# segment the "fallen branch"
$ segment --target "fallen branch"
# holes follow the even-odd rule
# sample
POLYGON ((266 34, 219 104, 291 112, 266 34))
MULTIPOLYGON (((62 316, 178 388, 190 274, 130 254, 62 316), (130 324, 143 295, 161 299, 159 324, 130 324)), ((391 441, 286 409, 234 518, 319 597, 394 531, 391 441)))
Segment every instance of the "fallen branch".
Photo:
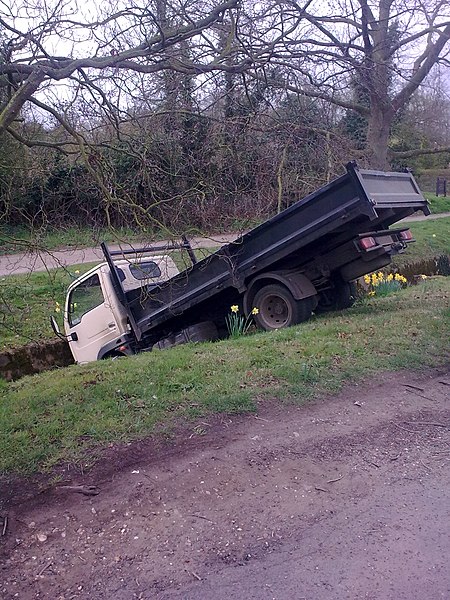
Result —
POLYGON ((318 486, 315 486, 315 489, 318 491, 327 492, 330 491, 326 489, 318 486))
POLYGON ((394 426, 398 428, 411 434, 415 434, 419 433, 417 431, 413 431, 399 425, 395 423, 393 423, 394 426))
POLYGON ((431 426, 441 427, 446 428, 450 427, 450 425, 448 424, 436 422, 411 422, 405 421, 403 422, 409 425, 431 426))
POLYGON ((44 572, 46 570, 54 563, 51 561, 47 564, 39 571, 38 576, 41 576, 44 572))
POLYGON ((212 520, 204 516, 200 515, 192 514, 190 514, 186 516, 194 517, 205 520, 214 524, 216 524, 212 520))
POLYGON ((406 387, 412 388, 416 390, 424 392, 425 390, 423 388, 419 387, 409 384, 402 384, 406 387))
POLYGON ((2 534, 2 537, 5 536, 7 530, 8 522, 8 518, 6 515, 3 520, 2 534))
POLYGON ((391 457, 389 457, 391 461, 395 461, 396 460, 400 457, 402 453, 400 452, 399 454, 393 457, 389 456, 391 457))
POLYGON ((196 573, 192 571, 187 570, 185 571, 199 581, 202 581, 202 578, 196 573))
POLYGON ((99 494, 101 490, 97 487, 92 485, 89 486, 85 485, 76 486, 68 485, 58 486, 57 489, 59 490, 63 490, 71 492, 80 493, 87 496, 95 496, 99 494))
POLYGON ((380 468, 380 464, 378 464, 370 460, 363 457, 363 461, 364 460, 369 464, 377 468, 380 468))
POLYGON ((428 397, 424 395, 419 393, 416 391, 412 389, 405 390, 427 400, 432 401, 433 401, 433 399, 428 397))
POLYGON ((333 483, 339 481, 344 478, 345 475, 343 475, 335 479, 328 480, 327 482, 328 484, 333 483))

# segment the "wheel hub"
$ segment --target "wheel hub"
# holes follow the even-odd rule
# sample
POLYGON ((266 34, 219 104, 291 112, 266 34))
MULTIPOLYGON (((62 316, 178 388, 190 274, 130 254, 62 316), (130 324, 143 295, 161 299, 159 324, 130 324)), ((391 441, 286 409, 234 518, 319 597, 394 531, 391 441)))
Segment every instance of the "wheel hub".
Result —
POLYGON ((281 298, 275 295, 271 295, 264 299, 260 308, 262 318, 272 327, 278 328, 283 326, 287 322, 289 315, 289 308, 286 302, 281 298))

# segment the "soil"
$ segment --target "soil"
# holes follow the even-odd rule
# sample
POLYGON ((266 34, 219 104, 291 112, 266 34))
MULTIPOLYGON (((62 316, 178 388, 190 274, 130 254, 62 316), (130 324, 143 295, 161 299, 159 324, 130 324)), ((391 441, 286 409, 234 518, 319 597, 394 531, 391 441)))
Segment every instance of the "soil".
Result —
POLYGON ((450 599, 449 540, 448 530, 450 507, 450 372, 446 370, 422 375, 410 373, 391 374, 347 388, 340 394, 302 405, 273 401, 259 407, 258 414, 210 418, 179 431, 176 437, 161 443, 153 440, 119 446, 111 446, 88 474, 65 472, 72 485, 96 485, 99 495, 85 496, 63 486, 36 492, 38 481, 12 481, 9 490, 3 489, 1 514, 8 517, 0 551, 0 597, 6 599, 172 600, 375 599, 450 599))

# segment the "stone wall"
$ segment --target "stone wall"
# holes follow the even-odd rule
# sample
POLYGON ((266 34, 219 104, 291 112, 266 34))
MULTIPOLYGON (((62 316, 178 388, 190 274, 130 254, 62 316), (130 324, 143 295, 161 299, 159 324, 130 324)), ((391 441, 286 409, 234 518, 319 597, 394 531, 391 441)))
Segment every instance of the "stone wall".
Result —
POLYGON ((74 363, 74 361, 67 342, 58 339, 47 342, 35 343, 5 352, 0 352, 0 376, 9 381, 18 379, 24 376, 39 373, 57 367, 64 367, 74 363))

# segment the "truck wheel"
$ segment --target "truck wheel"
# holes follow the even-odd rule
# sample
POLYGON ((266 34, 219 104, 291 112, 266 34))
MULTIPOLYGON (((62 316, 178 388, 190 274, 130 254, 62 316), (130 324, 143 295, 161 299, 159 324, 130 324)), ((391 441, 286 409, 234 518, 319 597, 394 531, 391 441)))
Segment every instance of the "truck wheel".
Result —
POLYGON ((215 341, 219 337, 217 328, 214 322, 210 321, 205 321, 188 327, 177 333, 171 335, 160 340, 152 346, 152 350, 158 349, 160 350, 191 342, 198 342, 215 341))
POLYGON ((256 325, 260 328, 267 331, 278 329, 291 326, 307 320, 311 316, 314 304, 314 297, 308 297, 297 301, 285 286, 277 284, 272 284, 262 287, 256 294, 253 301, 253 305, 258 309, 258 313, 254 318, 256 325))
POLYGON ((356 283, 340 281, 336 283, 333 288, 324 291, 319 294, 319 299, 318 304, 315 310, 317 314, 349 308, 355 304, 357 292, 356 283))

